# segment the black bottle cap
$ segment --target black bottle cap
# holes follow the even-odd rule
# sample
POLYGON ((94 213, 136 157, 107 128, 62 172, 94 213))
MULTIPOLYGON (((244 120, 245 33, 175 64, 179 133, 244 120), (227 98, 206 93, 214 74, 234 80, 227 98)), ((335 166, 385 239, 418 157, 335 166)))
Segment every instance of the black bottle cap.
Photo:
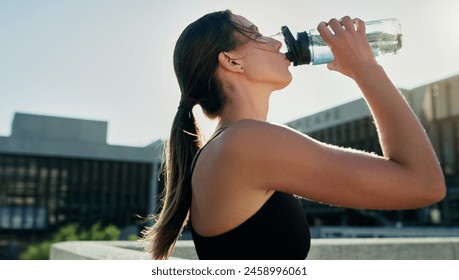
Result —
POLYGON ((309 38, 307 32, 302 32, 297 34, 297 40, 294 38, 287 26, 282 26, 281 31, 288 50, 289 51, 285 54, 288 59, 293 62, 294 66, 305 64, 309 64, 311 62, 311 58, 309 48, 309 38))

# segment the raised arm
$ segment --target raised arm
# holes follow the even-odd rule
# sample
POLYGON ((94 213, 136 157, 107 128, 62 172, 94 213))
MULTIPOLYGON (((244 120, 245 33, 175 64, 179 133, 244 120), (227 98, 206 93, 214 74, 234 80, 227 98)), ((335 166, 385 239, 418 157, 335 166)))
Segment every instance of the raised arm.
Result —
POLYGON ((316 201, 347 207, 373 209, 405 209, 421 207, 437 202, 445 196, 445 186, 442 172, 433 149, 423 128, 402 96, 390 80, 381 66, 377 63, 365 38, 365 29, 362 21, 356 20, 358 27, 354 29, 353 21, 348 17, 344 17, 341 22, 332 19, 329 24, 335 33, 331 33, 324 22, 319 25, 319 31, 334 53, 335 61, 328 65, 329 69, 337 71, 352 78, 358 84, 373 115, 378 132, 383 153, 382 157, 373 154, 335 147, 321 143, 287 128, 253 121, 242 122, 227 133, 228 167, 241 170, 240 175, 248 185, 264 189, 273 189, 297 194, 316 201), (231 162, 239 164, 232 167, 231 162), (246 159, 241 163, 240 157, 246 159))
POLYGON ((376 124, 383 154, 387 159, 403 168, 407 173, 418 174, 422 181, 432 186, 439 186, 443 191, 438 193, 444 196, 444 185, 442 172, 433 149, 424 129, 402 96, 390 80, 381 66, 377 63, 365 38, 365 23, 359 19, 352 20, 348 17, 344 17, 340 22, 332 19, 329 23, 335 34, 333 35, 324 23, 319 24, 318 28, 321 35, 334 52, 336 58, 334 62, 328 65, 329 69, 338 71, 354 79, 360 88, 371 111, 376 124), (354 22, 356 27, 354 32, 354 22))

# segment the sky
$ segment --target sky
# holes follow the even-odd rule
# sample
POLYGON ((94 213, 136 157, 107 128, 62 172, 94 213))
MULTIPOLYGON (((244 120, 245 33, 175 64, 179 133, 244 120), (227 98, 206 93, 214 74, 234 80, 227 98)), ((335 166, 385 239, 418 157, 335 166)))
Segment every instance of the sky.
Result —
MULTIPOLYGON (((397 88, 410 89, 459 74, 459 0, 355 0, 351 1, 335 0, 322 1, 302 0, 244 0, 222 1, 200 0, 187 1, 171 0, 87 0, 71 1, 49 0, 0 0, 0 136, 9 136, 14 112, 103 121, 108 122, 108 144, 143 147, 159 139, 166 140, 181 97, 173 69, 172 56, 175 43, 179 35, 188 24, 207 13, 227 9, 244 16, 257 25, 264 35, 278 34, 282 25, 287 25, 293 34, 316 27, 319 22, 348 15, 366 20, 397 17, 402 26, 403 46, 399 54, 378 58, 397 88)), ((327 70, 326 65, 292 67, 293 81, 288 87, 273 94, 270 103, 269 121, 281 124, 360 98, 361 94, 352 80, 338 73, 327 70)), ((209 121, 196 109, 197 118, 208 135, 216 124, 209 121)))

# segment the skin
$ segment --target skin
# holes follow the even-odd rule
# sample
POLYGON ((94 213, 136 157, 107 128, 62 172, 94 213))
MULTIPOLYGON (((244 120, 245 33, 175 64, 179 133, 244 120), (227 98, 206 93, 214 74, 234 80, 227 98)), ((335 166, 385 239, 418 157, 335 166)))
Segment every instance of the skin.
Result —
MULTIPOLYGON (((192 192, 191 217, 194 229, 203 236, 211 236, 224 233, 238 226, 258 211, 275 191, 279 191, 298 195, 308 199, 334 205, 362 209, 408 209, 426 206, 439 201, 445 196, 445 185, 442 172, 426 133, 405 101, 376 60, 365 38, 365 27, 363 21, 346 16, 339 20, 335 19, 318 24, 318 31, 334 53, 335 61, 327 65, 329 69, 343 74, 354 80, 360 88, 372 112, 379 134, 383 156, 337 147, 322 143, 284 126, 268 123, 267 118, 271 93, 285 87, 291 82, 292 77, 288 69, 290 63, 280 51, 281 43, 273 38, 260 35, 233 51, 219 54, 219 66, 217 72, 223 84, 228 100, 219 119, 218 127, 229 127, 221 135, 208 144, 197 161, 192 180, 192 192)), ((235 15, 232 20, 251 29, 257 28, 250 21, 241 16, 235 15)))

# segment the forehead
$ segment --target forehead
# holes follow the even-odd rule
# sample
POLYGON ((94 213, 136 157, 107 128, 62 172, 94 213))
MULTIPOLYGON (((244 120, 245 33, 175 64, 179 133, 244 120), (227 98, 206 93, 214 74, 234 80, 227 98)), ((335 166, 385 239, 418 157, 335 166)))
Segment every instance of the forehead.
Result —
POLYGON ((244 17, 239 15, 232 15, 232 21, 238 24, 239 25, 243 26, 249 29, 253 29, 258 30, 257 26, 255 25, 250 21, 244 17))

